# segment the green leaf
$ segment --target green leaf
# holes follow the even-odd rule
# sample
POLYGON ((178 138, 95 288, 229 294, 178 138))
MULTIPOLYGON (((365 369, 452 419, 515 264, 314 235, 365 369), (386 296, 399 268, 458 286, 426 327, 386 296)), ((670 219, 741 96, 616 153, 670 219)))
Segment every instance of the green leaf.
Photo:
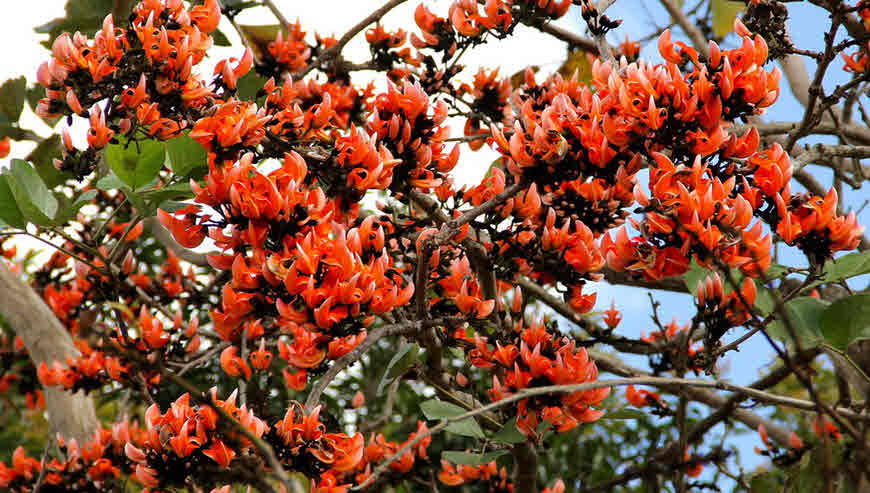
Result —
POLYGON ((18 78, 6 80, 0 87, 0 111, 6 118, 8 122, 17 122, 22 112, 26 96, 26 79, 22 76, 18 78))
POLYGON ((431 399, 421 403, 420 407, 427 419, 434 420, 439 420, 457 417, 467 412, 465 409, 455 404, 435 399, 431 399))
POLYGON ((168 154, 170 167, 176 175, 187 177, 196 169, 207 167, 207 151, 197 142, 188 136, 184 135, 171 139, 166 142, 166 149, 168 154))
POLYGON ((605 413, 600 419, 614 419, 618 420, 635 419, 642 419, 648 417, 647 413, 634 409, 623 408, 612 412, 605 413))
MULTIPOLYGON (((820 328, 820 322, 823 314, 829 306, 829 302, 807 296, 792 299, 785 304, 786 311, 801 344, 804 348, 816 346, 824 340, 820 328)), ((767 327, 768 333, 773 337, 789 344, 794 342, 783 320, 778 317, 767 327)))
POLYGON ((267 80, 257 74, 252 70, 237 80, 237 97, 241 100, 251 101, 263 99, 263 97, 258 98, 258 93, 264 86, 267 80))
MULTIPOLYGON (((65 7, 66 15, 34 28, 35 32, 42 34, 49 33, 49 39, 41 44, 50 50, 53 40, 64 32, 73 32, 78 31, 90 35, 101 28, 103 20, 107 12, 113 12, 114 0, 68 0, 65 7)), ((121 26, 122 22, 126 17, 126 13, 115 19, 116 26, 121 26)))
POLYGON ((118 176, 113 173, 110 173, 105 176, 99 179, 96 184, 97 188, 107 191, 112 190, 120 189, 129 191, 130 190, 128 186, 118 178, 118 176))
POLYGON ((451 463, 464 465, 477 466, 490 463, 497 458, 507 453, 507 450, 496 450, 482 454, 478 454, 458 451, 446 451, 442 452, 441 458, 451 463))
POLYGON ((870 273, 870 250, 862 252, 855 252, 827 262, 824 267, 825 273, 824 282, 840 282, 853 277, 865 274, 870 273))
POLYGON ((189 182, 182 182, 138 193, 143 199, 148 201, 151 205, 148 212, 150 214, 150 208, 159 208, 165 202, 173 200, 184 200, 193 198, 194 194, 192 190, 189 182))
POLYGON ((753 493, 763 493, 780 491, 781 487, 781 484, 776 475, 770 472, 762 472, 754 475, 750 477, 750 488, 753 493))
POLYGON ((712 18, 713 28, 714 34, 718 37, 723 37, 732 31, 734 21, 738 13, 742 12, 745 6, 744 2, 727 0, 711 0, 712 18))
POLYGON ((26 222, 23 217, 23 215, 17 204, 8 182, 9 174, 2 174, 0 177, 0 221, 10 226, 21 229, 26 226, 26 222))
MULTIPOLYGON (((420 404, 421 409, 426 417, 431 420, 440 420, 454 418, 467 412, 466 410, 457 405, 435 399, 431 399, 420 404)), ((445 428, 446 430, 459 435, 481 438, 485 437, 483 431, 477 422, 472 418, 468 418, 461 421, 451 423, 445 428)))
POLYGON ((391 358, 377 388, 376 395, 380 395, 385 387, 396 378, 402 375, 419 360, 419 346, 415 343, 413 344, 408 344, 400 348, 398 352, 391 358))
POLYGON ((62 154, 61 147, 61 141, 59 135, 54 135, 39 142, 35 149, 27 156, 26 160, 31 162, 48 188, 52 189, 66 181, 71 176, 59 170, 54 166, 53 161, 56 158, 60 158, 62 154))
POLYGON ((503 427, 491 438, 495 441, 514 444, 515 443, 524 443, 528 438, 519 431, 516 426, 516 417, 513 417, 503 425, 503 427))
MULTIPOLYGON (((247 39, 248 43, 257 59, 263 59, 264 55, 268 53, 268 45, 276 39, 278 32, 282 30, 281 24, 274 24, 272 25, 238 25, 238 29, 241 35, 247 39)), ((284 33, 286 36, 286 29, 284 33)))
POLYGON ((821 332, 827 342, 837 348, 844 350, 853 340, 870 337, 870 294, 858 294, 837 300, 828 307, 821 316, 821 332))
POLYGON ((162 143, 150 140, 143 140, 109 145, 106 150, 106 159, 109 166, 121 180, 133 190, 137 190, 148 185, 156 179, 158 172, 164 167, 165 153, 165 148, 162 143))
POLYGON ((51 224, 52 220, 57 212, 58 208, 58 203, 36 171, 30 164, 22 160, 14 159, 8 175, 8 184, 17 204, 25 219, 36 224, 43 225, 51 224))
POLYGON ((231 46, 231 43, 227 36, 220 30, 214 30, 211 34, 215 46, 231 46))
POLYGON ((474 418, 469 418, 467 419, 449 424, 445 429, 447 431, 458 435, 484 439, 485 437, 483 430, 474 418))
POLYGON ((53 225, 60 226, 73 219, 81 208, 92 200, 97 194, 96 190, 91 189, 86 191, 77 197, 72 201, 60 193, 56 195, 59 205, 58 215, 54 218, 53 225))

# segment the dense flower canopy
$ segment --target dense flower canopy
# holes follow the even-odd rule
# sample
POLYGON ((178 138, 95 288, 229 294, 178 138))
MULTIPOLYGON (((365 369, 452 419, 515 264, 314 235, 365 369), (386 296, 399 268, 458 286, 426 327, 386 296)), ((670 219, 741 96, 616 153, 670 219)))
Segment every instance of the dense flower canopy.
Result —
MULTIPOLYGON (((389 30, 375 18, 363 26, 372 61, 358 68, 339 54, 347 40, 305 32, 304 20, 282 26, 263 44, 250 38, 235 57, 217 61, 210 77, 201 75, 222 17, 238 13, 217 1, 141 0, 125 20, 107 15, 99 32, 59 34, 35 77, 44 90, 37 115, 87 125, 86 147, 78 149, 65 129, 55 166, 93 210, 74 217, 75 235, 33 273, 33 283, 78 349, 64 360, 31 362, 22 339, 3 336, 3 392, 15 385, 33 409, 46 406, 40 386, 72 392, 125 392, 135 412, 99 429, 87 441, 59 437, 60 456, 44 462, 17 448, 9 465, 0 461, 0 487, 21 493, 43 487, 115 492, 128 480, 152 492, 186 489, 224 493, 237 483, 265 490, 293 483, 288 471, 303 475, 312 492, 336 493, 405 481, 433 486, 480 486, 481 491, 565 491, 566 483, 553 477, 543 489, 522 474, 523 447, 542 448, 555 436, 576 432, 607 415, 611 384, 599 381, 599 366, 622 377, 641 377, 586 349, 599 342, 649 355, 655 376, 713 373, 727 332, 771 323, 759 309, 775 276, 775 243, 796 247, 807 259, 811 275, 793 295, 812 289, 826 262, 860 245, 864 231, 853 212, 843 213, 837 190, 793 192, 792 142, 764 139, 754 124, 781 95, 782 77, 767 39, 735 18, 733 48, 684 44, 665 28, 655 38, 660 60, 637 59, 640 43, 626 38, 616 59, 604 36, 621 25, 585 0, 455 0, 446 9, 422 3, 413 11, 414 29, 389 30), (458 62, 465 50, 513 35, 518 25, 542 26, 565 15, 576 3, 599 50, 588 55, 588 75, 526 72, 510 77, 493 67, 466 75, 458 62), (658 330, 634 342, 613 334, 623 317, 614 304, 598 319, 594 283, 614 274, 642 286, 691 275, 694 268, 705 272, 690 288, 694 315, 688 325, 656 323, 658 330), (374 396, 393 386, 381 420, 370 426, 353 425, 323 391, 339 374, 388 337, 400 341, 374 396), (429 420, 401 430, 387 429, 395 392, 404 379, 427 385, 453 414, 422 407, 429 420), (432 441, 441 428, 475 440, 485 438, 477 420, 500 432, 492 452, 484 442, 477 463, 461 454, 438 456, 445 443, 432 441), (499 155, 479 185, 456 187, 452 170, 485 146, 499 155), (561 331, 556 319, 530 309, 543 300, 586 333, 561 331), (143 231, 143 220, 154 216, 149 227, 167 229, 163 250, 143 231), (140 164, 154 144, 161 155, 142 182, 140 164), (355 70, 381 71, 381 84, 360 85, 355 70), (199 159, 184 170, 175 145, 199 159), (192 261, 188 249, 209 249, 202 262, 192 261), (451 118, 458 119, 463 135, 451 137, 451 118), (133 163, 133 183, 124 175, 125 158, 133 163), (189 371, 202 377, 195 385, 184 378, 189 371), (511 451, 514 466, 496 458, 511 451)), ((629 384, 619 399, 658 416, 686 419, 686 405, 629 384)), ((672 468, 681 489, 721 456, 691 453, 683 429, 672 468)), ((793 434, 780 452, 761 425, 762 454, 793 464, 812 447, 793 434)), ((815 420, 816 440, 840 441, 843 421, 815 420)), ((842 53, 848 72, 865 74, 867 52, 842 53)), ((357 411, 373 401, 358 390, 350 406, 357 411)))

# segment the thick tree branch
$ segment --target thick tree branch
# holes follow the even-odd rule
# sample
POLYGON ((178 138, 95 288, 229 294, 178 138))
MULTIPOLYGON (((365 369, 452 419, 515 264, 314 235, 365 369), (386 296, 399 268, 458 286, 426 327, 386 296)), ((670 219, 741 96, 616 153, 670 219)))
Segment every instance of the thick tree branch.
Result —
MULTIPOLYGON (((12 272, 4 262, 0 262, 0 312, 3 318, 23 341, 35 366, 45 361, 49 365, 56 361, 65 361, 68 356, 76 357, 79 353, 70 335, 57 319, 49 308, 26 283, 12 272)), ((91 439, 99 426, 92 400, 82 392, 76 393, 65 392, 56 387, 44 388, 45 401, 50 421, 55 432, 67 439, 75 439, 80 443, 84 443, 91 439)))

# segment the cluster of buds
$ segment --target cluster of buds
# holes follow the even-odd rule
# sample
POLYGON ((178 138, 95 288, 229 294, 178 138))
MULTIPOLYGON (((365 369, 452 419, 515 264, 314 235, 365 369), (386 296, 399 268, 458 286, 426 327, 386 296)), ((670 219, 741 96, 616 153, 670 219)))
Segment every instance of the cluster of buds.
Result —
POLYGON ((764 448, 755 447, 755 453, 769 457, 773 462, 781 467, 787 466, 795 463, 799 461, 808 448, 793 430, 789 436, 789 448, 784 451, 771 441, 764 424, 759 424, 757 431, 762 441, 764 448))
POLYGON ((729 329, 743 324, 751 318, 751 308, 755 302, 757 291, 755 282, 750 278, 744 278, 740 291, 732 291, 726 294, 720 277, 717 272, 703 280, 699 281, 696 293, 698 311, 697 320, 703 322, 707 330, 704 345, 708 348, 716 348, 719 340, 729 329))

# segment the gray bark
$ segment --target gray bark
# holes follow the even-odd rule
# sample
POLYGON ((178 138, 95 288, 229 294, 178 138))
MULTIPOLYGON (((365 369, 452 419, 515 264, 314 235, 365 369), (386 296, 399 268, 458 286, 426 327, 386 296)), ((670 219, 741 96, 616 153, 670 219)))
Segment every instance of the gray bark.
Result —
MULTIPOLYGON (((64 362, 67 356, 75 356, 79 354, 68 331, 64 328, 51 310, 27 283, 14 274, 4 263, 0 261, 0 314, 22 339, 35 365, 39 365, 43 361, 50 365, 54 361, 64 362)), ((46 407, 53 430, 67 440, 76 439, 80 444, 91 438, 99 426, 92 400, 82 392, 74 394, 55 388, 44 388, 46 407)))

